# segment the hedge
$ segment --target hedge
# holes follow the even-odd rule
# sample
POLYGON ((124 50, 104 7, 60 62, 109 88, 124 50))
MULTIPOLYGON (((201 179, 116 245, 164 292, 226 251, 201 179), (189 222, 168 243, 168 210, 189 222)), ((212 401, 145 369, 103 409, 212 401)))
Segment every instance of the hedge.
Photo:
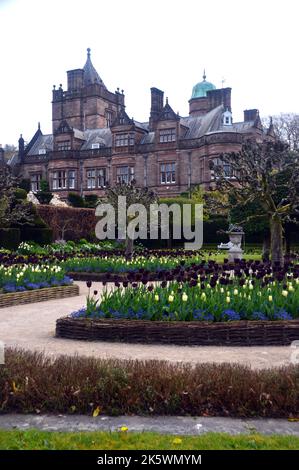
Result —
POLYGON ((32 241, 42 245, 50 244, 52 242, 53 238, 53 232, 52 230, 48 228, 44 228, 25 226, 26 227, 21 227, 21 241, 32 241))
POLYGON ((16 249, 19 245, 21 240, 20 229, 16 228, 0 228, 0 247, 3 248, 7 249, 12 250, 16 249))
POLYGON ((217 364, 213 363, 194 364, 180 363, 152 360, 147 361, 108 359, 74 356, 47 356, 41 353, 8 349, 5 352, 5 364, 0 367, 0 408, 2 413, 47 413, 92 414, 97 408, 101 414, 118 415, 147 415, 214 416, 280 418, 297 418, 299 411, 299 365, 294 365, 258 370, 232 363, 217 364))
POLYGON ((69 240, 79 240, 84 237, 88 240, 95 240, 95 229, 97 221, 94 209, 80 208, 65 207, 46 205, 41 205, 36 207, 39 214, 53 232, 53 239, 61 239, 62 229, 65 228, 65 238, 69 240))

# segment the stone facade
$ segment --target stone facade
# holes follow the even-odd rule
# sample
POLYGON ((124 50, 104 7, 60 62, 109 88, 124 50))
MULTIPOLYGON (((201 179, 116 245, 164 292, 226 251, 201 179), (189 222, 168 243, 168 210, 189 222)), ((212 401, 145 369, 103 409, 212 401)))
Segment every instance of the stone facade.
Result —
POLYGON ((33 191, 40 190, 40 180, 48 180, 51 190, 62 198, 66 198, 69 192, 76 192, 81 195, 92 194, 104 195, 106 185, 113 185, 118 181, 128 181, 135 179, 137 186, 147 186, 155 190, 160 196, 171 197, 187 191, 198 184, 207 189, 213 184, 213 175, 210 170, 210 160, 218 157, 220 153, 240 150, 244 138, 260 141, 274 138, 273 128, 264 129, 260 120, 258 110, 254 109, 244 111, 244 122, 234 123, 231 119, 231 88, 215 89, 215 86, 204 80, 196 85, 189 101, 189 117, 182 117, 175 113, 168 102, 164 103, 164 93, 156 88, 151 88, 151 105, 149 122, 142 123, 132 119, 125 113, 125 97, 123 91, 116 90, 114 94, 109 91, 92 65, 88 48, 87 60, 84 68, 68 71, 68 89, 63 91, 62 85, 53 88, 52 111, 53 130, 51 135, 44 135, 39 128, 29 143, 25 147, 23 136, 19 140, 19 153, 11 163, 22 178, 30 178, 33 191))

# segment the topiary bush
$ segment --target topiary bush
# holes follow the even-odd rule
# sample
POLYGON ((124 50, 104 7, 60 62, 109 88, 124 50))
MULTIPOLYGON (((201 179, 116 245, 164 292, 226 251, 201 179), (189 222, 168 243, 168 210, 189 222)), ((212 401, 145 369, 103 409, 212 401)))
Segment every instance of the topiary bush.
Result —
POLYGON ((68 195, 68 201, 72 207, 80 208, 81 207, 85 207, 85 203, 84 200, 79 194, 70 192, 68 195))

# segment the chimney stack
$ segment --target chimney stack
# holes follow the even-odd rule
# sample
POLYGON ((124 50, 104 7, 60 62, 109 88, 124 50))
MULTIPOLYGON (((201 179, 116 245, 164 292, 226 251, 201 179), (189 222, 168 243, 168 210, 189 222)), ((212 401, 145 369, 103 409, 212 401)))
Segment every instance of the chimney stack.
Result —
POLYGON ((154 130, 155 126, 155 122, 156 122, 163 108, 164 100, 164 92, 158 89, 153 87, 152 89, 151 87, 151 105, 150 118, 149 123, 150 131, 154 130))
POLYGON ((255 121, 259 114, 259 111, 256 109, 252 109, 248 110, 244 110, 244 122, 253 121, 255 121))

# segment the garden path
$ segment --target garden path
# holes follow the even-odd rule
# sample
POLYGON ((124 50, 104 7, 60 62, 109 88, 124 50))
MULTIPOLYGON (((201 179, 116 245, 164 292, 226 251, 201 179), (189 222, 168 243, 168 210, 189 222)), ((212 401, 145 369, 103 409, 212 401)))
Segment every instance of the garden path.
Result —
MULTIPOLYGON (((290 346, 264 347, 218 347, 162 345, 151 345, 98 342, 90 342, 71 340, 54 337, 56 319, 69 314, 85 305, 85 298, 88 291, 84 282, 78 282, 80 289, 80 296, 48 301, 0 309, 0 340, 8 346, 40 351, 50 355, 57 355, 61 354, 72 355, 76 354, 95 357, 146 360, 151 359, 194 363, 215 362, 219 363, 228 362, 233 362, 258 368, 265 368, 290 364, 292 350, 290 346)), ((97 289, 100 293, 102 286, 98 283, 94 283, 92 290, 97 289)))

